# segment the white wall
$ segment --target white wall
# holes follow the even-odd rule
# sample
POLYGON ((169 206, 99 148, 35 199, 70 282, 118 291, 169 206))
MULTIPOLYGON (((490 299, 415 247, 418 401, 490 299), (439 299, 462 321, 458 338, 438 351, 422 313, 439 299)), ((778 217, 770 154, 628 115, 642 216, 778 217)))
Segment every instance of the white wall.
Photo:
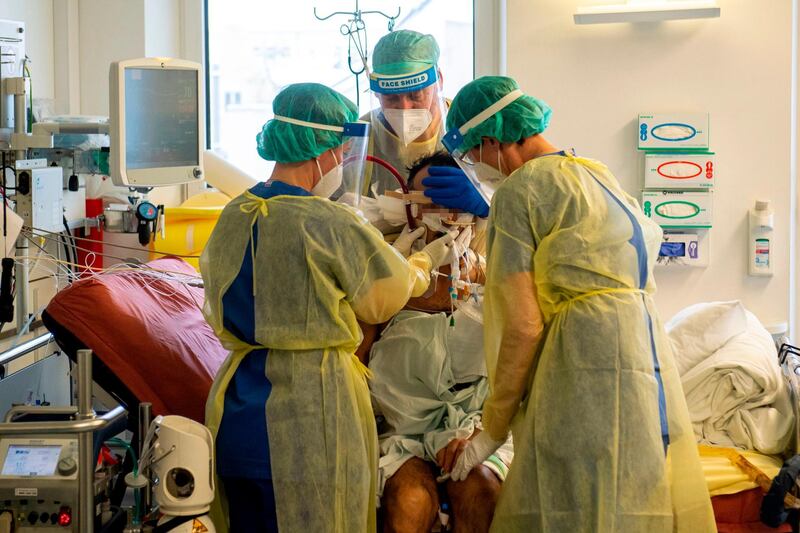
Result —
POLYGON ((108 115, 109 65, 114 61, 145 56, 145 34, 144 30, 145 14, 143 0, 79 0, 80 49, 80 113, 86 115, 108 115))
POLYGON ((31 59, 30 68, 34 78, 33 93, 34 98, 54 99, 54 57, 53 34, 53 0, 0 0, 0 19, 16 20, 25 22, 26 28, 26 54, 31 59))
POLYGON ((181 9, 179 0, 145 0, 144 4, 145 20, 145 57, 182 57, 181 50, 181 9))
POLYGON ((664 319, 693 302, 739 298, 767 324, 789 320, 789 252, 791 72, 792 1, 717 0, 723 11, 720 19, 584 26, 574 25, 572 18, 577 6, 614 2, 578 0, 508 0, 508 73, 519 81, 524 90, 547 101, 555 111, 546 137, 563 148, 574 147, 579 154, 605 161, 626 189, 639 198, 643 159, 636 149, 636 118, 640 112, 708 111, 711 115, 711 145, 717 156, 718 184, 715 191, 714 227, 711 231, 711 266, 703 270, 657 271, 657 303, 664 319), (770 199, 777 215, 774 242, 775 277, 768 279, 747 277, 747 211, 758 198, 770 199))
MULTIPOLYGON (((108 71, 111 62, 123 59, 158 56, 183 58, 184 42, 184 19, 192 15, 197 17, 201 10, 201 0, 78 0, 79 5, 81 114, 108 115, 108 71)), ((202 35, 202 27, 197 27, 197 34, 202 35)), ((196 25, 200 25, 201 18, 196 25)))
POLYGON ((80 90, 80 11, 79 0, 58 0, 53 5, 53 29, 55 92, 54 112, 59 115, 73 115, 80 114, 81 95, 80 90))

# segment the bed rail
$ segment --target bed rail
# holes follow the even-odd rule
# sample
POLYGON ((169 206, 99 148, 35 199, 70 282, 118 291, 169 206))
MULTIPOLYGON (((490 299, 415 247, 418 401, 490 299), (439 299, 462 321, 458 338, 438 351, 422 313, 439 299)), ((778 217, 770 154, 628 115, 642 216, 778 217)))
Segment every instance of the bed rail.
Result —
POLYGON ((4 352, 0 353, 0 366, 3 366, 12 362, 40 348, 48 345, 54 339, 51 333, 47 333, 35 338, 34 338, 4 352))

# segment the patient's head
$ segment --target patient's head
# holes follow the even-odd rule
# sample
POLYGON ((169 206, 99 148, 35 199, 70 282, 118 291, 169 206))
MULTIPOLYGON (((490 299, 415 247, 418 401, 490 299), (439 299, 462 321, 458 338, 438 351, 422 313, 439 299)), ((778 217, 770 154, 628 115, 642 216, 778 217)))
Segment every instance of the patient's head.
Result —
POLYGON ((421 158, 414 162, 408 170, 408 177, 407 184, 410 190, 425 190, 426 187, 421 184, 421 181, 428 176, 428 168, 431 166, 442 166, 458 168, 458 164, 446 151, 440 150, 421 158))
MULTIPOLYGON (((474 223, 474 216, 468 213, 464 213, 434 204, 419 205, 415 217, 418 223, 427 226, 429 230, 426 235, 426 242, 430 242, 437 237, 442 235, 445 230, 459 230, 474 223)), ((416 161, 408 170, 408 186, 410 190, 423 191, 427 188, 421 182, 429 176, 429 167, 434 166, 441 166, 458 168, 457 162, 445 151, 437 151, 416 161)))
MULTIPOLYGON (((445 230, 462 230, 474 224, 474 217, 470 214, 461 213, 435 204, 420 205, 416 217, 417 223, 427 226, 426 243, 442 235, 445 230)), ((449 311, 451 307, 451 296, 449 291, 451 283, 448 277, 452 268, 447 265, 437 269, 440 275, 434 275, 429 290, 421 297, 409 299, 408 308, 432 312, 449 311)), ((409 168, 408 181, 409 189, 421 191, 427 188, 420 182, 428 176, 428 169, 432 166, 443 166, 458 167, 455 161, 447 152, 439 151, 418 160, 409 168)), ((483 284, 485 279, 482 259, 473 253, 461 257, 459 261, 459 280, 483 284)), ((466 298, 469 293, 467 289, 458 289, 459 298, 466 298)))

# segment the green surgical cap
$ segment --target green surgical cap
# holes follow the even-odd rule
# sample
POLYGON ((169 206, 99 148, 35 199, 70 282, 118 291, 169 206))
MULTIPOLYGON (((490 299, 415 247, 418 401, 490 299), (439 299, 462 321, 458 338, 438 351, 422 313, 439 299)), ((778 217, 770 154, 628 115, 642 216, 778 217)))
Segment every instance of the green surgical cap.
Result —
POLYGON ((386 75, 390 76, 414 73, 438 64, 440 50, 433 36, 409 30, 399 30, 390 33, 381 38, 376 45, 373 52, 373 73, 379 75, 386 75))
MULTIPOLYGON (((522 95, 502 109, 473 127, 468 131, 463 133, 463 141, 459 149, 464 152, 479 145, 482 137, 494 138, 503 143, 510 143, 543 132, 549 125, 552 110, 545 102, 528 95, 522 95)), ((500 76, 484 76, 467 84, 457 93, 448 111, 446 123, 448 131, 458 128, 511 92, 519 89, 517 82, 512 78, 500 76)))
MULTIPOLYGON (((338 92, 326 86, 315 83, 301 83, 287 86, 273 100, 273 113, 277 116, 324 126, 341 127, 348 122, 354 122, 359 118, 355 104, 338 92)), ((316 157, 328 150, 342 144, 342 132, 316 128, 283 121, 273 118, 265 123, 257 137, 257 151, 263 159, 280 163, 288 163, 306 161, 316 157)))

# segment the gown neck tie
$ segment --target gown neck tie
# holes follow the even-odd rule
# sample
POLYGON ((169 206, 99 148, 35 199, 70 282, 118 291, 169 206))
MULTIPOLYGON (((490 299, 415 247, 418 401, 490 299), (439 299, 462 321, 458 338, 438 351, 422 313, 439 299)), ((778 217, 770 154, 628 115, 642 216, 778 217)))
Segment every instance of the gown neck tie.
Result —
POLYGON ((254 231, 254 227, 260 215, 266 218, 269 213, 267 199, 258 197, 248 191, 244 193, 248 200, 242 203, 239 207, 240 211, 246 214, 252 214, 250 226, 250 247, 252 270, 252 293, 254 297, 257 293, 255 251, 254 231))

